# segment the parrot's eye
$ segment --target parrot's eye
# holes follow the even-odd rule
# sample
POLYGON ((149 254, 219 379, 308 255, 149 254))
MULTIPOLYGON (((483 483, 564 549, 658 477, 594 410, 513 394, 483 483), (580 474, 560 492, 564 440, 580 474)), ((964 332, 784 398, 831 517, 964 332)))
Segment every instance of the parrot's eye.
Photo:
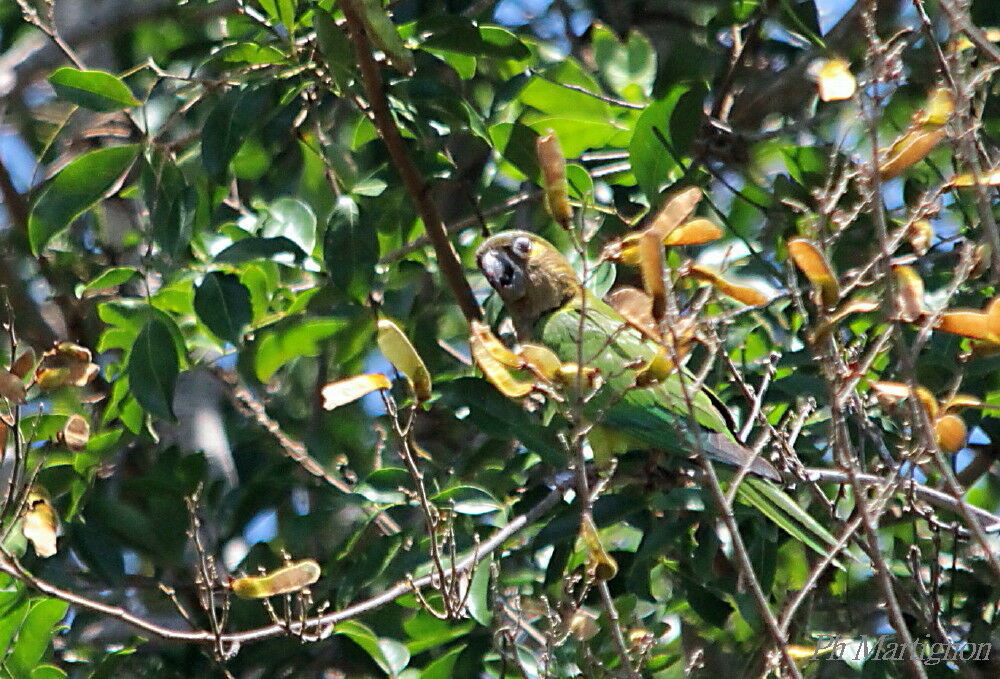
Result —
POLYGON ((521 257, 525 257, 530 253, 532 246, 531 241, 527 238, 522 236, 515 239, 512 244, 512 248, 515 253, 521 257))

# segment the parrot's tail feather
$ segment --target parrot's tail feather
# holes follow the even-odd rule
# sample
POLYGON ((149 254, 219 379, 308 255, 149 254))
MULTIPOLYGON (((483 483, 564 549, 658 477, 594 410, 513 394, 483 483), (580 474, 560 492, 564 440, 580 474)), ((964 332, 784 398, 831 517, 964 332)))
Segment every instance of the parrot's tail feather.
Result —
POLYGON ((746 466, 749 461, 749 471, 764 478, 776 481, 780 481, 782 477, 776 469, 766 460, 744 446, 732 440, 724 434, 716 432, 706 434, 703 438, 705 452, 711 458, 738 467, 746 466))

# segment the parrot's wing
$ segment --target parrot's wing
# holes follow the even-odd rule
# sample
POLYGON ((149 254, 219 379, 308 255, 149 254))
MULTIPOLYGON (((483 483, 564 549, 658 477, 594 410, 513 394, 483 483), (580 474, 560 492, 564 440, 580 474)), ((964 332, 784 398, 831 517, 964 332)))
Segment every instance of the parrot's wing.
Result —
MULTIPOLYGON (((685 386, 676 374, 651 386, 639 388, 634 386, 636 363, 651 360, 657 350, 612 309, 599 300, 586 297, 584 302, 575 301, 549 315, 542 327, 542 341, 565 362, 578 362, 599 369, 606 385, 586 405, 586 414, 598 425, 605 438, 614 438, 618 434, 622 441, 606 441, 610 449, 620 448, 623 442, 636 443, 690 458, 699 448, 712 459, 738 467, 744 466, 754 453, 737 441, 730 431, 729 424, 711 398, 702 390, 693 388, 693 376, 685 386), (699 427, 690 422, 692 412, 699 427)), ((736 495, 742 503, 754 507, 792 537, 824 556, 838 542, 826 529, 783 491, 766 479, 780 480, 780 474, 765 460, 757 456, 749 470, 766 478, 745 477, 741 481, 736 495)))

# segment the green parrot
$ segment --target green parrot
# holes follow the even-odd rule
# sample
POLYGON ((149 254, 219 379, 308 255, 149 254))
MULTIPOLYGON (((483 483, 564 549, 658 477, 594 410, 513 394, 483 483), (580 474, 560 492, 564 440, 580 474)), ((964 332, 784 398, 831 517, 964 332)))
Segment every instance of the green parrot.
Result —
POLYGON ((660 347, 630 325, 617 311, 585 289, 569 262, 553 245, 537 235, 522 231, 507 231, 487 239, 477 251, 477 265, 504 303, 520 342, 537 342, 551 349, 561 361, 596 368, 603 380, 595 395, 584 404, 582 416, 593 425, 589 441, 599 464, 618 452, 649 449, 690 457, 700 448, 710 459, 738 467, 747 465, 750 472, 738 486, 736 498, 756 508, 790 534, 824 554, 821 544, 833 545, 836 539, 772 482, 782 478, 774 467, 741 444, 731 430, 731 422, 720 401, 706 389, 693 389, 694 378, 686 372, 690 403, 677 370, 657 382, 637 384, 639 368, 652 362, 660 347), (689 424, 693 413, 696 424, 689 424))

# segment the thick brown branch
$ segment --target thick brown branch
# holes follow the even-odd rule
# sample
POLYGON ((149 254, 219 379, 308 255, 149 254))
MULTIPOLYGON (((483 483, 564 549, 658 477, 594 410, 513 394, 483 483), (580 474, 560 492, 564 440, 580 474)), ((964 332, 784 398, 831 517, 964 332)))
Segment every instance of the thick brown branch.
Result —
POLYGON ((423 222, 427 234, 434 248, 441 272, 451 288, 467 321, 480 320, 483 314, 465 277, 458 255, 450 241, 444 224, 434 203, 429 197, 428 188, 409 154, 389 107, 380 70, 373 56, 364 21, 355 0, 340 0, 339 4, 345 16, 346 24, 358 58, 362 82, 369 104, 368 114, 386 146, 393 164, 402 179, 410 198, 423 222))

